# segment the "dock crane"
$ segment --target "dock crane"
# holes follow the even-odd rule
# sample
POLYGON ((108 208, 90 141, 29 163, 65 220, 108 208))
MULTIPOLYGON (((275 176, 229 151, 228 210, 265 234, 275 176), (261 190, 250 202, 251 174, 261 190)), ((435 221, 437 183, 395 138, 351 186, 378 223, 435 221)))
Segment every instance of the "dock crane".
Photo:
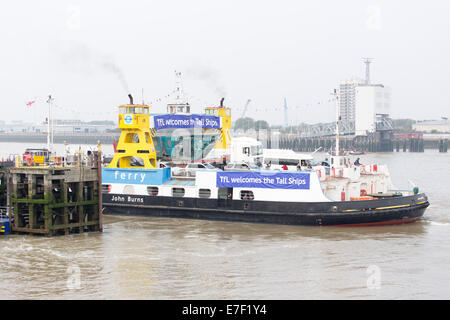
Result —
POLYGON ((287 101, 285 97, 284 100, 284 127, 287 128, 288 126, 288 110, 287 101))
POLYGON ((249 103, 250 105, 251 99, 248 99, 245 105, 242 113, 241 118, 245 118, 244 117, 248 108, 249 103))

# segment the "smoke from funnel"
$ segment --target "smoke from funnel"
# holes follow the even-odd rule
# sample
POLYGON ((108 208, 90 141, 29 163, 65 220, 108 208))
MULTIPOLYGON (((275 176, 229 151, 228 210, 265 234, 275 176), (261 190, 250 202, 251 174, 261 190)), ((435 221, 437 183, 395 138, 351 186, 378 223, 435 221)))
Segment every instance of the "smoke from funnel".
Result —
POLYGON ((188 68, 186 71, 186 75, 203 81, 210 87, 212 88, 217 95, 222 96, 226 96, 226 92, 225 87, 221 81, 219 72, 211 67, 203 65, 198 65, 188 68))
POLYGON ((125 92, 129 92, 129 88, 125 76, 123 72, 116 64, 111 61, 103 61, 101 65, 105 70, 110 72, 116 76, 120 82, 125 91, 125 92))
POLYGON ((118 79, 120 84, 127 94, 129 91, 129 87, 124 73, 121 68, 117 65, 111 57, 106 56, 96 53, 85 45, 81 44, 73 45, 68 49, 61 53, 61 61, 70 67, 76 72, 86 75, 91 75, 94 73, 105 73, 113 75, 118 79))

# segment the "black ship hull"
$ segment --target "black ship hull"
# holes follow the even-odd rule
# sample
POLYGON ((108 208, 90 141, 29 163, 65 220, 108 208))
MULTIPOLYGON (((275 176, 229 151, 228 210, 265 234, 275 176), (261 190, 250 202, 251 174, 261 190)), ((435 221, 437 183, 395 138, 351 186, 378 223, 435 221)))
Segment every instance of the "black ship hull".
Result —
POLYGON ((322 226, 359 226, 399 224, 417 221, 422 217, 429 204, 426 194, 421 194, 410 196, 384 198, 373 200, 333 202, 301 202, 254 201, 221 199, 186 198, 155 196, 149 196, 114 194, 103 194, 104 214, 158 217, 183 218, 256 223, 265 223, 289 225, 322 226))

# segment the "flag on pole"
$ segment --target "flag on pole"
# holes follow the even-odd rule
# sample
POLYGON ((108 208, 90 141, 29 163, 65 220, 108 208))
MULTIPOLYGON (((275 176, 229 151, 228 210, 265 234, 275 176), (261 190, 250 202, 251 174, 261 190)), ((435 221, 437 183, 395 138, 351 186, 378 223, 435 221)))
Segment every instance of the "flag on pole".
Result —
POLYGON ((25 104, 28 106, 30 106, 34 103, 36 102, 34 101, 30 101, 25 104))

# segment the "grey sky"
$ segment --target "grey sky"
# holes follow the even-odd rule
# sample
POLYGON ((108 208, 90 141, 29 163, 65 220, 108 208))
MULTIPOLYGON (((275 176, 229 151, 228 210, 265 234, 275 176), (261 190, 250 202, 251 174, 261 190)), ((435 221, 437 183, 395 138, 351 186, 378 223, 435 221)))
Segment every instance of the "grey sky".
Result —
POLYGON ((247 115, 279 124, 283 121, 282 105, 285 96, 290 107, 290 122, 332 121, 334 114, 334 104, 326 101, 340 80, 353 76, 365 77, 362 56, 375 58, 371 71, 371 81, 391 86, 392 92, 392 117, 430 118, 449 116, 450 100, 450 51, 449 36, 450 26, 449 1, 195 1, 16 1, 4 3, 0 12, 1 47, 0 54, 0 82, 2 119, 42 120, 46 115, 45 97, 50 93, 56 98, 56 118, 104 119, 117 120, 116 105, 128 102, 124 80, 137 101, 141 102, 141 91, 143 87, 145 102, 153 102, 153 112, 164 112, 167 100, 163 99, 174 88, 174 70, 182 71, 185 87, 196 113, 206 104, 217 104, 224 93, 227 105, 236 109, 233 114, 236 119, 248 98, 253 99, 247 115), (40 101, 28 108, 24 103, 40 96, 40 101), (156 98, 163 98, 161 102, 154 103, 156 98))

